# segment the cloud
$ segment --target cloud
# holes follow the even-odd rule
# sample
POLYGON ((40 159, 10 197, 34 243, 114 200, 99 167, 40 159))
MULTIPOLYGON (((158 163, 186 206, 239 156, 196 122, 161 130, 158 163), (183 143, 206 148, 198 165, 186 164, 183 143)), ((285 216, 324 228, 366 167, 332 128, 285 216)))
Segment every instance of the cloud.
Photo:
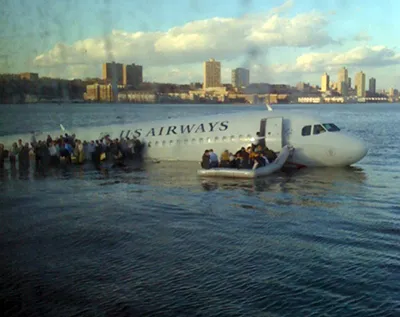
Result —
POLYGON ((319 72, 328 71, 332 69, 337 69, 342 66, 351 67, 381 67, 400 64, 400 54, 390 48, 383 46, 360 46, 352 49, 346 52, 331 53, 309 53, 298 56, 294 65, 287 64, 279 65, 274 65, 274 69, 277 73, 288 72, 297 72, 301 73, 308 72, 319 72))
POLYGON ((367 34, 369 33, 363 32, 361 32, 357 34, 353 37, 354 42, 355 41, 360 41, 358 42, 369 41, 373 38, 367 34))
POLYGON ((271 12, 276 14, 283 13, 287 11, 293 7, 294 3, 294 1, 292 0, 287 0, 281 5, 277 7, 272 9, 271 12))
MULTIPOLYGON (((138 32, 132 33, 121 30, 113 30, 112 33, 102 38, 91 38, 79 41, 72 44, 58 43, 50 50, 39 55, 34 59, 33 64, 38 68, 49 68, 61 70, 65 73, 72 73, 69 69, 61 68, 65 66, 75 68, 79 65, 97 65, 100 70, 100 64, 111 59, 124 63, 135 63, 144 65, 146 74, 146 67, 180 65, 194 63, 199 63, 212 57, 223 61, 227 61, 246 56, 253 58, 250 53, 255 52, 259 55, 275 47, 294 47, 298 48, 321 47, 331 44, 338 43, 328 33, 326 28, 329 23, 326 15, 315 11, 307 13, 298 14, 292 17, 286 17, 282 15, 292 6, 292 1, 287 1, 283 5, 264 14, 249 15, 238 18, 214 18, 195 21, 172 28, 164 32, 138 32)), ((89 77, 95 74, 84 74, 89 77)))
POLYGON ((289 83, 316 76, 325 71, 336 72, 339 67, 379 67, 400 64, 400 55, 393 49, 383 46, 359 46, 344 52, 334 52, 332 44, 339 48, 359 42, 355 45, 367 44, 371 37, 364 32, 342 38, 332 37, 328 31, 330 19, 334 18, 334 12, 323 13, 316 11, 288 16, 294 2, 290 0, 268 12, 243 16, 238 18, 224 18, 218 17, 195 21, 175 27, 163 32, 129 32, 122 30, 115 30, 103 37, 84 39, 71 44, 58 43, 50 50, 38 55, 33 61, 34 69, 44 76, 71 78, 79 78, 100 76, 102 63, 113 60, 124 63, 136 63, 144 66, 144 80, 149 81, 183 83, 202 81, 202 62, 210 58, 215 58, 222 61, 222 82, 230 82, 230 68, 241 66, 249 67, 252 82, 289 83), (287 53, 287 58, 292 58, 292 63, 285 61, 282 55, 287 53), (295 53, 300 54, 296 59, 295 53))

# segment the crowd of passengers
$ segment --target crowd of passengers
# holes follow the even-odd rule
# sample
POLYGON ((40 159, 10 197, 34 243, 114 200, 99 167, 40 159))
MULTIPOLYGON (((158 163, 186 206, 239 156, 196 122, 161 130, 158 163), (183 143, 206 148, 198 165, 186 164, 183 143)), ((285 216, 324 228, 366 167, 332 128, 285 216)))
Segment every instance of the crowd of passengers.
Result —
POLYGON ((96 168, 100 169, 103 162, 109 163, 113 166, 125 166, 125 160, 129 159, 133 160, 137 159, 142 160, 142 155, 143 144, 136 138, 132 139, 128 138, 122 139, 111 139, 107 136, 99 140, 85 141, 76 138, 75 134, 70 135, 66 134, 54 139, 49 135, 46 140, 37 140, 33 134, 30 143, 24 143, 21 139, 14 143, 9 150, 5 149, 3 144, 0 144, 0 168, 4 168, 4 161, 8 158, 11 168, 16 167, 17 163, 20 170, 29 169, 31 158, 35 160, 35 165, 37 168, 42 167, 57 166, 60 164, 82 164, 88 161, 92 161, 96 168))
POLYGON ((258 144, 253 144, 247 148, 243 147, 238 151, 234 154, 226 150, 221 154, 220 158, 218 158, 218 155, 211 149, 205 151, 202 158, 201 165, 203 169, 218 168, 216 167, 225 168, 248 169, 254 169, 258 168, 263 167, 274 161, 277 157, 276 153, 266 147, 262 142, 258 144))

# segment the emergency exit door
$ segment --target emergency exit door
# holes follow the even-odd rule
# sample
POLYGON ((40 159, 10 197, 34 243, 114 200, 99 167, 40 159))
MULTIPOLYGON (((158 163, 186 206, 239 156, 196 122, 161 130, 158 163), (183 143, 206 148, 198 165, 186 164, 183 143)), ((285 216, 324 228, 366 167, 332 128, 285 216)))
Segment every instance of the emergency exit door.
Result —
POLYGON ((280 152, 283 146, 282 134, 283 130, 283 117, 273 117, 271 118, 265 118, 260 121, 260 137, 263 137, 265 141, 265 145, 270 149, 275 152, 280 152))

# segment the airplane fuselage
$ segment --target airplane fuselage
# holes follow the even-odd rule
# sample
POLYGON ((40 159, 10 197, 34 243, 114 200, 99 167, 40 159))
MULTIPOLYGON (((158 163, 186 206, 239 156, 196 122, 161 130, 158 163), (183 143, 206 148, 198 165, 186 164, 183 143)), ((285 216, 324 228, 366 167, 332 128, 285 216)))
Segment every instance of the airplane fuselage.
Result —
MULTIPOLYGON (((253 142, 257 132, 264 138, 267 146, 275 152, 279 152, 284 145, 293 145, 294 150, 288 162, 297 166, 317 167, 322 166, 346 166, 355 163, 363 158, 367 154, 367 149, 361 141, 342 132, 332 122, 322 122, 320 119, 298 114, 285 112, 262 110, 194 117, 187 117, 176 119, 158 120, 150 122, 136 122, 129 124, 89 128, 78 128, 68 132, 75 133, 77 138, 83 140, 96 140, 108 135, 113 139, 117 138, 136 137, 145 143, 145 156, 150 159, 169 160, 200 161, 203 153, 206 149, 212 149, 219 155, 225 150, 235 152, 242 147, 246 147, 253 142)), ((62 134, 60 130, 55 132, 36 133, 36 139, 46 139, 48 134, 55 136, 62 134)), ((24 142, 30 142, 30 135, 19 136, 15 135, 12 142, 16 142, 20 138, 24 138, 24 142)), ((8 143, 0 140, 0 143, 8 143)))

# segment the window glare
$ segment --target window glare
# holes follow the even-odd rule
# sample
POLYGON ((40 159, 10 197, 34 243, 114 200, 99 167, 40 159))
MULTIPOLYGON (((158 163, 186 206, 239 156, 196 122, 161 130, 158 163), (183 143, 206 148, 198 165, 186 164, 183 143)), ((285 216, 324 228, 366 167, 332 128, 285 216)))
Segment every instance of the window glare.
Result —
POLYGON ((325 129, 330 132, 340 131, 340 128, 335 125, 336 124, 330 123, 324 123, 322 124, 325 129))

